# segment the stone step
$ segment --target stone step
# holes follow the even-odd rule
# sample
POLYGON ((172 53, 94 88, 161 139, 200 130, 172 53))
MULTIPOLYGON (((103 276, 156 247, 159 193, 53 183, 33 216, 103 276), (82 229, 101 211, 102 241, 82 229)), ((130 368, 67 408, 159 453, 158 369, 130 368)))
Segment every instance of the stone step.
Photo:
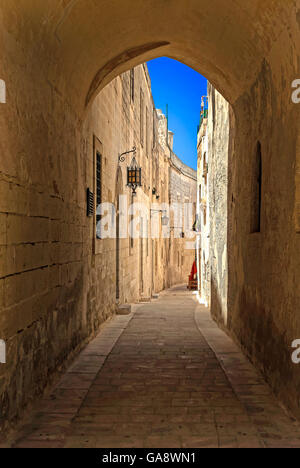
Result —
POLYGON ((117 308, 117 315, 130 315, 132 312, 131 304, 124 304, 122 305, 118 305, 117 308))

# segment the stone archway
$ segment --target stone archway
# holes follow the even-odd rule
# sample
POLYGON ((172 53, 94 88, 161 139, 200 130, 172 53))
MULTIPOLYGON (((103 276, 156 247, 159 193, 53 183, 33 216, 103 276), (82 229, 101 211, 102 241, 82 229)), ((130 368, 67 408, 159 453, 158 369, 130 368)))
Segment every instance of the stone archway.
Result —
MULTIPOLYGON (((232 105, 253 84, 261 69, 263 60, 285 62, 285 72, 288 72, 289 61, 282 50, 289 51, 289 56, 295 54, 297 41, 298 27, 296 19, 297 7, 296 3, 266 0, 262 3, 227 0, 214 0, 208 3, 204 0, 173 0, 166 2, 162 0, 153 0, 146 2, 138 0, 113 0, 109 2, 86 0, 69 0, 63 4, 58 0, 36 6, 30 5, 25 1, 12 0, 8 6, 2 6, 2 30, 4 49, 1 60, 5 58, 5 44, 9 45, 9 51, 17 53, 20 40, 25 60, 33 66, 29 75, 42 78, 39 85, 43 85, 42 81, 47 76, 47 85, 66 97, 73 107, 82 110, 106 84, 121 73, 136 65, 152 58, 164 55, 182 61, 207 77, 232 105), (276 48, 280 55, 274 57, 276 48), (39 38, 34 43, 32 37, 39 38)), ((22 85, 37 90, 37 82, 24 75, 22 85)), ((19 85, 8 78, 8 88, 19 85)), ((9 60, 3 68, 9 77, 9 60)))
MULTIPOLYGON (((93 99, 113 78, 144 61, 164 55, 181 61, 206 76, 231 104, 235 122, 232 132, 235 144, 231 144, 229 198, 232 202, 230 216, 228 325, 251 357, 264 372, 278 393, 298 411, 299 372, 293 367, 289 356, 291 339, 300 334, 300 323, 294 312, 299 309, 299 296, 295 291, 300 283, 299 238, 294 226, 294 174, 300 107, 291 101, 291 83, 299 76, 299 1, 198 0, 121 0, 100 1, 89 0, 45 1, 11 0, 1 5, 0 28, 1 51, 0 68, 7 92, 6 104, 1 104, 0 133, 1 212, 5 220, 5 242, 0 247, 0 280, 18 281, 19 276, 41 269, 55 272, 49 291, 43 291, 42 275, 37 277, 37 287, 42 292, 33 299, 21 298, 22 306, 5 302, 1 320, 1 338, 10 340, 12 350, 31 348, 31 354, 19 352, 18 372, 24 376, 29 367, 40 388, 47 384, 48 372, 61 363, 77 344, 87 338, 87 327, 82 317, 94 287, 94 263, 89 230, 86 225, 86 183, 93 170, 89 164, 91 144, 83 129, 91 117, 93 99), (249 180, 253 145, 259 140, 263 144, 266 179, 264 186, 267 231, 261 236, 249 236, 249 180), (59 272, 68 260, 79 261, 83 265, 73 285, 58 283, 59 272), (41 366, 34 366, 35 351, 46 342, 50 348, 41 356, 41 366), (55 348, 48 330, 58 331, 63 338, 55 348), (76 239, 75 219, 83 232, 76 239), (69 244, 80 238, 71 254, 69 244), (22 229, 18 223, 21 217, 26 229, 22 229), (287 389, 287 380, 293 390, 287 389)), ((4 399, 12 398, 17 394, 11 369, 5 375, 4 399)), ((38 390, 25 380, 19 406, 24 395, 38 390)), ((113 153, 105 158, 113 160, 113 153)))

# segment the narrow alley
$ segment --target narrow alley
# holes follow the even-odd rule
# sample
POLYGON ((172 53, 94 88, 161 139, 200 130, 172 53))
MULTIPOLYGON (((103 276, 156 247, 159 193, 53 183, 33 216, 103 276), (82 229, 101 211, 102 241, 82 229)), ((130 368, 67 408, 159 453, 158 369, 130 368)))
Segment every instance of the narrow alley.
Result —
POLYGON ((98 337, 87 346, 50 394, 43 399, 33 413, 32 420, 20 431, 11 445, 15 447, 53 448, 57 447, 114 448, 159 448, 228 447, 241 448, 300 447, 300 428, 298 423, 288 415, 273 396, 267 384, 227 335, 217 327, 210 317, 209 310, 198 304, 196 297, 184 287, 176 287, 162 293, 158 299, 151 303, 137 305, 131 315, 115 317, 103 327, 98 337))

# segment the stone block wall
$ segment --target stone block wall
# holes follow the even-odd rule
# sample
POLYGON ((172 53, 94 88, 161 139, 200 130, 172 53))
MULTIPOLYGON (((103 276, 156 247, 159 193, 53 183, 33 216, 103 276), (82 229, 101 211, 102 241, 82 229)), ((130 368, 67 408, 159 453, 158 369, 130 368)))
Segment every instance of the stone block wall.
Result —
POLYGON ((212 314, 219 324, 227 328, 231 335, 261 372, 272 387, 275 393, 296 415, 300 416, 299 401, 299 367, 292 362, 292 342, 300 337, 299 306, 299 231, 297 222, 298 192, 298 133, 296 129, 285 125, 289 115, 297 119, 299 107, 292 103, 290 91, 285 82, 285 101, 278 100, 283 84, 265 61, 262 65, 260 74, 248 93, 239 99, 232 108, 218 92, 209 86, 209 117, 208 130, 210 162, 211 245, 212 305, 212 314), (260 192, 256 189, 260 180, 260 192), (257 218, 253 225, 253 215, 257 218))
POLYGON ((199 294, 203 303, 209 307, 211 303, 211 270, 210 247, 210 240, 211 234, 210 227, 210 195, 209 190, 211 178, 213 175, 210 168, 212 155, 208 152, 208 139, 207 130, 208 118, 203 116, 197 138, 197 151, 198 155, 197 172, 197 253, 198 286, 199 294))
MULTIPOLYGON (((299 234, 295 228, 294 208, 296 195, 295 174, 299 125, 287 124, 288 120, 298 122, 300 107, 292 102, 290 82, 280 79, 281 74, 271 70, 268 61, 263 61, 259 75, 248 93, 239 99, 235 106, 230 125, 229 178, 228 204, 229 208, 229 234, 228 238, 229 268, 228 325, 233 335, 241 344, 244 350, 269 381, 276 394, 300 417, 299 397, 300 379, 299 366, 292 362, 292 342, 300 337, 300 318, 299 314, 300 294, 300 270, 299 266, 300 250, 299 234), (251 225, 253 206, 258 201, 252 185, 256 182, 258 144, 261 149, 261 201, 260 228, 258 232, 253 232, 251 225), (240 131, 247 128, 247 132, 240 131)), ((291 73, 291 61, 284 60, 285 65, 281 73, 291 73)), ((283 53, 279 43, 276 48, 279 57, 283 53)), ((290 53, 292 56, 295 50, 291 48, 290 53)))
MULTIPOLYGON (((118 77, 103 89, 90 108, 82 123, 69 105, 54 88, 42 86, 35 103, 43 108, 45 115, 40 114, 34 123, 27 117, 26 102, 18 103, 18 96, 7 95, 11 105, 4 107, 0 117, 1 153, 6 155, 0 162, 0 336, 7 344, 7 363, 0 366, 0 427, 17 419, 25 406, 42 392, 68 360, 98 331, 101 324, 116 312, 116 239, 96 239, 96 217, 87 218, 86 191, 89 187, 96 195, 96 152, 100 151, 102 165, 101 184, 102 202, 116 203, 118 193, 127 196, 128 206, 131 202, 131 191, 127 186, 127 168, 133 155, 128 155, 125 163, 119 163, 117 155, 136 146, 138 162, 142 168, 142 187, 138 189, 134 202, 144 202, 147 208, 147 224, 150 232, 150 205, 157 200, 152 194, 154 186, 160 197, 158 202, 169 202, 169 178, 170 156, 160 144, 158 137, 158 120, 154 106, 147 66, 141 65, 134 69, 134 88, 130 71, 118 77), (18 107, 22 115, 22 128, 14 141, 6 139, 7 127, 12 124, 14 110, 18 107), (43 105, 48 96, 52 106, 43 105), (141 94, 143 98, 142 110, 140 100, 141 94)), ((152 294, 176 283, 185 281, 185 271, 176 273, 172 279, 168 277, 169 268, 174 269, 169 239, 128 239, 120 239, 119 259, 120 303, 129 303, 151 298, 152 294)), ((175 246, 174 257, 182 256, 183 242, 175 246)), ((38 72, 35 83, 38 90, 38 72)))
POLYGON ((221 317, 225 325, 227 325, 228 280, 228 173, 229 129, 229 116, 230 110, 228 102, 213 88, 211 84, 208 84, 208 104, 209 108, 207 129, 207 133, 209 184, 209 205, 210 227, 210 255, 211 285, 211 302, 212 312, 215 317, 221 317))

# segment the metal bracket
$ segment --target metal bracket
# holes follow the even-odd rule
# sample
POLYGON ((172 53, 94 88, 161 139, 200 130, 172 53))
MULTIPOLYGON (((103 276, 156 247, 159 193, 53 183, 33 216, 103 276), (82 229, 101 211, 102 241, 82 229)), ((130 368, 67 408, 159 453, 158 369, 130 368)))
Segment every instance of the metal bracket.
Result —
POLYGON ((125 159, 125 155, 133 153, 136 153, 136 147, 133 147, 133 149, 129 151, 123 153, 119 155, 119 162, 125 162, 126 158, 125 159))

